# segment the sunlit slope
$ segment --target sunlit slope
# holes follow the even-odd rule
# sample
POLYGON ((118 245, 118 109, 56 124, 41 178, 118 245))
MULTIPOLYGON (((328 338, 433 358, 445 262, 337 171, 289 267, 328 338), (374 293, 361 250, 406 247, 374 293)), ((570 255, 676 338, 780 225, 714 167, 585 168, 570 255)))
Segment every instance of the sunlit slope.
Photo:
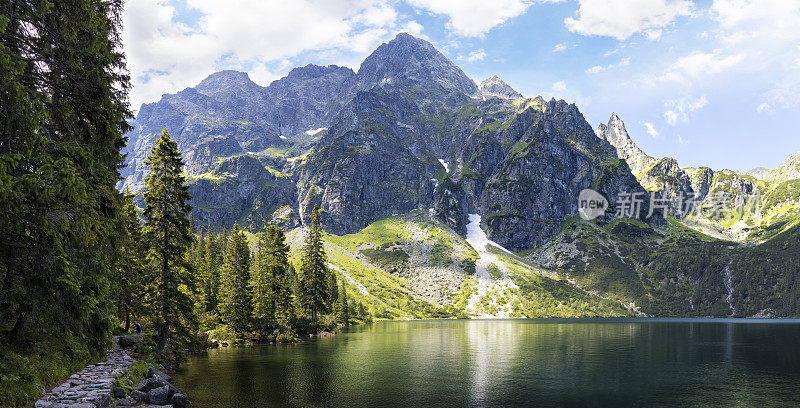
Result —
MULTIPOLYGON (((340 236, 325 234, 325 246, 331 267, 346 285, 349 296, 367 306, 375 318, 482 317, 545 317, 618 316, 631 314, 616 301, 605 299, 581 289, 565 278, 532 266, 522 259, 491 244, 477 251, 462 237, 425 211, 415 211, 407 214, 381 219, 357 233, 340 236)), ((293 259, 299 265, 304 232, 298 228, 289 233, 293 259)))
POLYGON ((796 258, 800 250, 800 228, 796 226, 788 228, 762 244, 752 245, 717 239, 688 228, 675 218, 668 218, 666 226, 656 227, 633 220, 620 220, 607 224, 583 221, 576 216, 563 223, 560 234, 542 247, 521 254, 530 262, 568 277, 581 287, 625 304, 631 304, 633 309, 652 316, 695 316, 738 317, 761 316, 791 317, 800 315, 800 261, 796 258))

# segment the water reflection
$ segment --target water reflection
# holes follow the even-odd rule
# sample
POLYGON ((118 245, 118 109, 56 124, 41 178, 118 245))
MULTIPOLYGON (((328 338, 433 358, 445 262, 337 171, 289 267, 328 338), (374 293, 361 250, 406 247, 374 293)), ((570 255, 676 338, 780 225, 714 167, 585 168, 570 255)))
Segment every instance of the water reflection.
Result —
POLYGON ((693 320, 664 321, 626 320, 532 320, 387 322, 352 328, 348 333, 303 344, 220 349, 192 359, 177 379, 180 387, 188 391, 195 407, 330 406, 505 406, 535 405, 544 407, 577 406, 800 406, 797 388, 800 378, 800 352, 796 346, 800 333, 800 323, 740 323, 693 320))

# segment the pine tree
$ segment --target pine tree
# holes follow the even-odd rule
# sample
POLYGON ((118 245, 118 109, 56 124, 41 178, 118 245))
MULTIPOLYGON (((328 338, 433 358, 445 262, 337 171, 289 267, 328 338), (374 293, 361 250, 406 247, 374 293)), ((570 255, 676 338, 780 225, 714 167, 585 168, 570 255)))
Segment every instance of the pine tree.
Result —
POLYGON ((244 334, 249 331, 252 312, 252 295, 250 291, 250 252, 245 234, 239 230, 238 225, 234 225, 227 247, 223 269, 224 275, 221 311, 226 321, 237 334, 244 334))
MULTIPOLYGON (((126 119, 130 117, 125 95, 129 87, 119 38, 121 2, 78 0, 65 2, 5 0, 0 3, 0 322, 0 342, 6 350, 17 348, 24 353, 36 349, 66 353, 68 359, 90 355, 96 358, 103 354, 109 327, 109 281, 113 274, 121 196, 115 187, 119 177, 120 149, 124 144, 123 133, 129 129, 126 119), (80 339, 81 350, 64 342, 64 338, 80 339)), ((13 378, 20 373, 7 373, 0 354, 0 395, 6 387, 3 378, 13 378)))
POLYGON ((154 263, 151 279, 153 286, 150 297, 150 302, 155 312, 155 320, 158 333, 156 342, 158 352, 162 354, 169 345, 179 348, 191 339, 196 325, 191 299, 187 291, 194 291, 191 270, 191 265, 187 262, 186 253, 194 239, 190 229, 189 216, 192 207, 187 203, 191 198, 188 193, 188 187, 181 172, 183 164, 177 145, 165 129, 157 140, 145 162, 149 166, 150 175, 145 178, 146 190, 144 194, 145 206, 144 214, 146 242, 150 245, 150 257, 154 263))
POLYGON ((322 239, 322 231, 319 216, 319 209, 315 206, 312 212, 311 221, 303 250, 301 272, 300 276, 301 284, 301 302, 305 311, 311 318, 313 324, 318 323, 319 316, 330 312, 329 275, 322 239))
POLYGON ((280 334, 288 335, 292 333, 292 323, 294 319, 294 308, 292 296, 290 268, 288 260, 290 247, 285 243, 285 235, 280 228, 273 226, 268 226, 266 230, 262 235, 259 244, 260 251, 259 262, 259 276, 256 280, 256 286, 260 286, 261 295, 255 294, 260 289, 254 288, 254 305, 255 315, 265 333, 273 330, 280 334))
POLYGON ((329 268, 327 276, 327 294, 328 310, 333 310, 337 302, 339 294, 339 291, 337 279, 334 273, 329 268))
POLYGON ((271 333, 274 325, 275 313, 275 306, 272 289, 273 285, 273 278, 270 273, 269 268, 269 259, 268 238, 264 232, 259 237, 258 246, 253 256, 251 285, 253 306, 253 323, 254 331, 262 338, 271 333))
POLYGON ((350 313, 345 284, 343 284, 338 287, 340 287, 340 292, 337 299, 336 304, 335 310, 337 318, 340 324, 347 326, 350 322, 350 313))
POLYGON ((220 269, 222 265, 222 253, 218 239, 209 230, 208 237, 205 242, 205 248, 203 252, 203 258, 201 261, 201 267, 202 285, 201 285, 203 308, 205 312, 212 313, 216 311, 219 303, 220 275, 220 269))
POLYGON ((120 233, 118 259, 112 284, 112 300, 115 306, 117 317, 122 319, 125 333, 129 332, 132 314, 136 315, 144 313, 144 303, 142 297, 145 291, 145 272, 146 248, 144 244, 141 225, 131 193, 126 189, 123 198, 123 209, 120 215, 120 224, 118 229, 120 233))

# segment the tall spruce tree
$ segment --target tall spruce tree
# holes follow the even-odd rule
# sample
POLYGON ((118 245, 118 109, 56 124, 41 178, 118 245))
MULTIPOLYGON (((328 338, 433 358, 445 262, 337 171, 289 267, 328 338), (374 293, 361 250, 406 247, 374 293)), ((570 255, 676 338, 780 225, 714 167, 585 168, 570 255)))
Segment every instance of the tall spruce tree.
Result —
POLYGON ((269 268, 269 258, 268 239, 267 232, 259 235, 257 250, 253 254, 251 285, 253 305, 253 326, 254 332, 263 338, 272 332, 275 322, 275 304, 273 294, 273 278, 270 273, 269 268))
POLYGON ((189 292, 194 291, 195 287, 186 253, 194 239, 190 227, 189 215, 192 207, 187 203, 191 198, 182 172, 183 162, 176 143, 165 129, 156 141, 145 163, 149 166, 150 175, 145 178, 146 189, 144 193, 145 209, 143 215, 145 222, 145 240, 150 245, 149 252, 152 265, 150 298, 149 302, 155 314, 154 318, 157 331, 156 345, 158 353, 164 353, 168 346, 175 346, 168 351, 180 350, 191 339, 197 324, 189 292))
POLYGON ((266 230, 262 235, 259 244, 260 251, 259 264, 259 276, 256 280, 258 285, 262 287, 263 297, 255 296, 255 311, 256 319, 261 321, 262 327, 269 328, 273 333, 287 337, 294 337, 292 326, 295 315, 292 291, 292 271, 289 264, 289 247, 285 241, 285 234, 280 228, 273 226, 268 226, 266 230), (263 288, 264 284, 268 285, 268 289, 263 288))
POLYGON ((308 234, 306 238, 302 254, 302 263, 300 277, 301 302, 306 313, 314 324, 318 323, 320 315, 330 312, 330 287, 329 278, 330 272, 326 264, 326 256, 323 245, 322 236, 322 230, 319 218, 319 210, 316 205, 312 211, 308 234))
POLYGON ((201 270, 199 274, 201 278, 202 303, 204 311, 208 313, 212 313, 216 311, 219 303, 220 277, 220 269, 222 265, 223 256, 218 239, 209 230, 207 238, 204 243, 205 247, 202 260, 200 260, 201 270))
POLYGON ((119 250, 112 285, 112 297, 116 310, 117 317, 122 320, 125 332, 129 332, 131 321, 131 315, 144 315, 144 303, 142 297, 145 292, 145 272, 146 248, 143 238, 142 226, 131 193, 126 189, 123 198, 123 209, 120 216, 118 230, 121 235, 118 242, 119 250))
POLYGON ((340 324, 347 326, 350 322, 350 313, 348 301, 345 284, 343 282, 340 286, 340 292, 336 301, 336 305, 335 310, 337 318, 340 324))
POLYGON ((224 277, 221 310, 226 321, 237 334, 245 334, 249 331, 252 313, 252 295, 250 289, 250 252, 245 234, 239 229, 238 225, 234 225, 227 247, 224 264, 224 277))
POLYGON ((2 0, 0 4, 0 345, 0 405, 25 405, 37 391, 50 385, 43 382, 53 373, 32 370, 43 365, 25 364, 25 357, 45 352, 52 361, 73 362, 99 358, 104 352, 110 325, 109 281, 114 272, 117 235, 115 218, 120 214, 120 194, 115 190, 128 116, 126 96, 129 86, 119 37, 122 2, 93 0, 55 1, 2 0), (12 361, 7 359, 12 355, 23 356, 12 361))
POLYGON ((216 237, 211 236, 206 243, 206 250, 203 259, 204 278, 203 289, 203 302, 206 312, 212 313, 216 311, 219 304, 219 291, 221 282, 220 275, 220 270, 222 267, 223 254, 220 246, 219 241, 216 237))

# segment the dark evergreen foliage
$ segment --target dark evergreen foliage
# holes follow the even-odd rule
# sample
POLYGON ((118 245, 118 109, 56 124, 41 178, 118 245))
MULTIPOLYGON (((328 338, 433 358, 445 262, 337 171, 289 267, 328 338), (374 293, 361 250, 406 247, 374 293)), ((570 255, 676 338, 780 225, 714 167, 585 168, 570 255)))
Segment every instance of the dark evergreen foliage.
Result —
POLYGON ((319 218, 319 209, 315 206, 311 215, 311 220, 303 251, 300 278, 301 282, 300 289, 300 296, 304 311, 311 319, 312 324, 317 324, 320 316, 331 311, 331 295, 330 272, 326 264, 326 257, 322 240, 322 230, 319 218))
POLYGON ((115 190, 129 112, 125 96, 129 88, 119 35, 122 1, 75 0, 70 2, 7 0, 0 2, 0 351, 0 406, 22 405, 36 397, 42 386, 58 380, 67 365, 99 357, 104 350, 109 327, 109 283, 114 271, 119 233, 116 229, 121 211, 121 194, 115 190))
POLYGON ((187 252, 194 239, 190 226, 189 215, 191 208, 187 202, 191 199, 182 171, 183 163, 176 144, 170 137, 168 132, 164 130, 152 149, 151 154, 146 161, 150 169, 150 175, 145 178, 146 190, 144 194, 145 208, 143 215, 145 222, 145 240, 150 245, 148 257, 151 263, 151 270, 149 278, 148 302, 154 313, 154 322, 157 332, 156 342, 158 353, 171 352, 184 349, 187 341, 195 334, 197 323, 190 295, 195 289, 191 265, 187 260, 187 252))
POLYGON ((252 295, 250 285, 250 252, 245 234, 239 229, 237 224, 233 227, 225 255, 223 290, 221 308, 222 314, 231 327, 236 333, 241 334, 249 331, 253 311, 252 304, 252 295))

